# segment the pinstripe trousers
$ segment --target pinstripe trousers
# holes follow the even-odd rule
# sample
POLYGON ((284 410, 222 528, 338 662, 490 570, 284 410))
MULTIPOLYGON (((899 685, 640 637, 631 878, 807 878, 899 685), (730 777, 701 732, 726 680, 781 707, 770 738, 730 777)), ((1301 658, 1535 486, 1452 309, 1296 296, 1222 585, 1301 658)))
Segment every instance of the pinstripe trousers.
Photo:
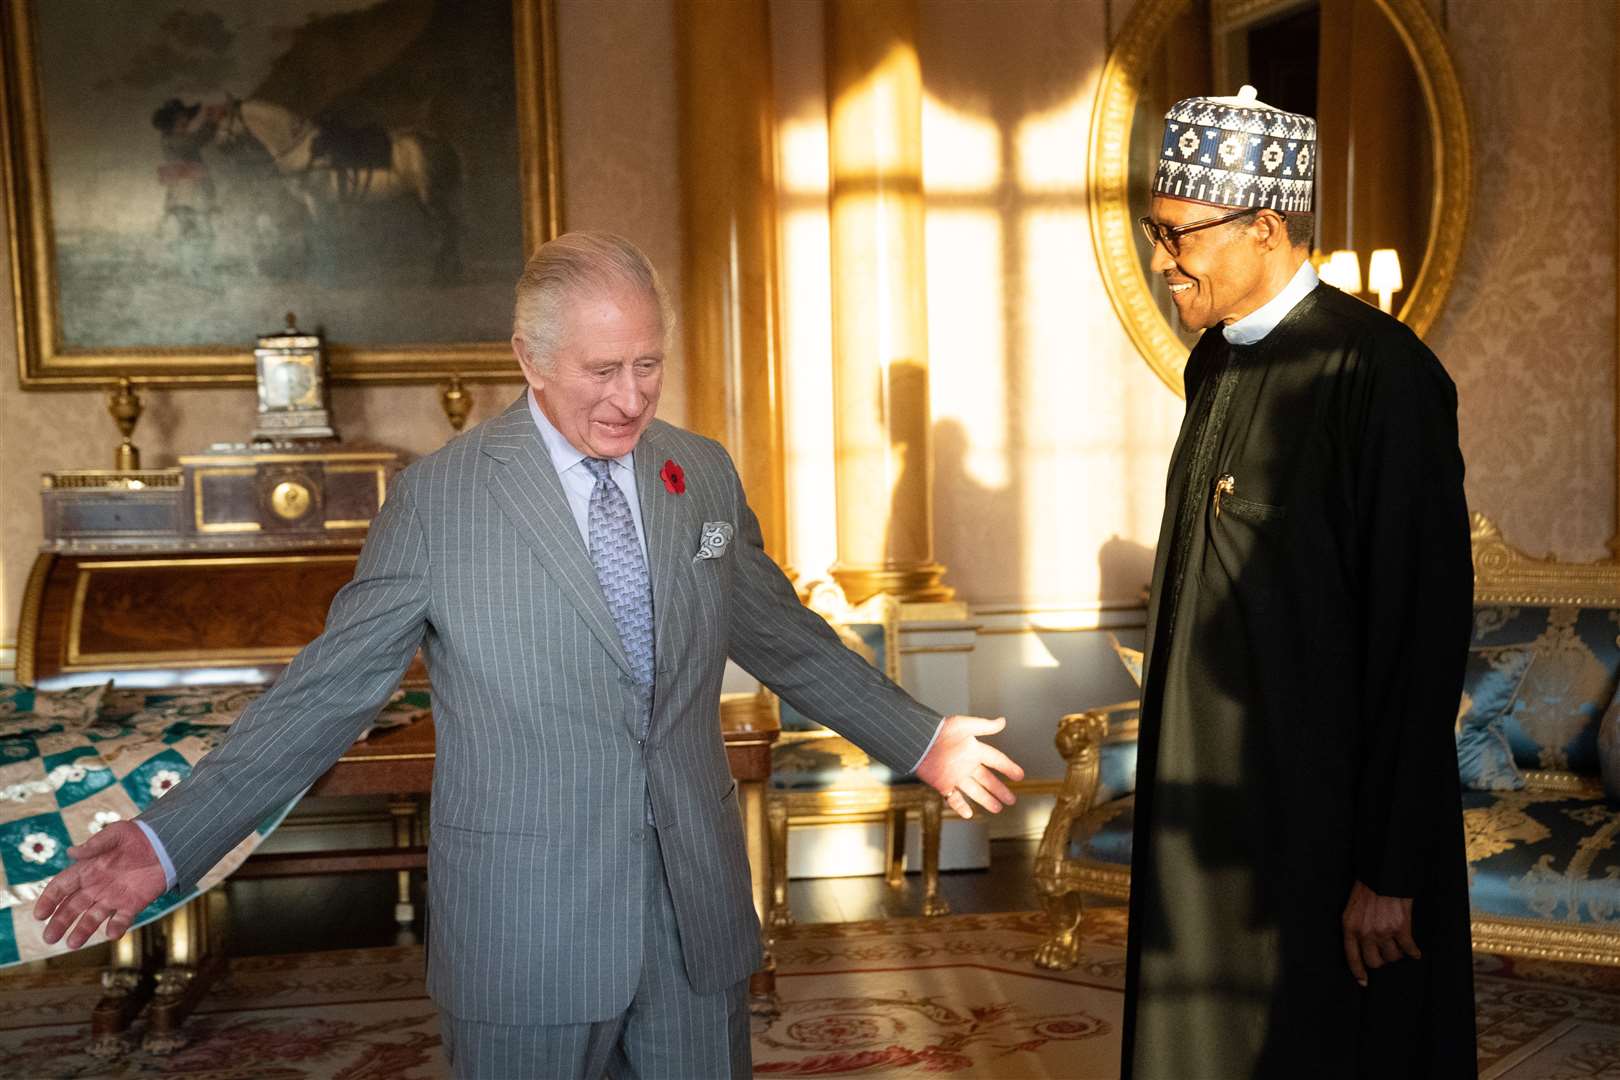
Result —
POLYGON ((625 1013, 602 1022, 552 1025, 511 1025, 462 1020, 441 1012, 441 1030, 445 1051, 457 1080, 599 1080, 602 1076, 623 1080, 743 1080, 751 1075, 750 1019, 746 980, 718 993, 698 994, 688 982, 673 903, 655 827, 643 831, 641 871, 646 877, 647 914, 644 921, 642 970, 634 997, 625 1013))

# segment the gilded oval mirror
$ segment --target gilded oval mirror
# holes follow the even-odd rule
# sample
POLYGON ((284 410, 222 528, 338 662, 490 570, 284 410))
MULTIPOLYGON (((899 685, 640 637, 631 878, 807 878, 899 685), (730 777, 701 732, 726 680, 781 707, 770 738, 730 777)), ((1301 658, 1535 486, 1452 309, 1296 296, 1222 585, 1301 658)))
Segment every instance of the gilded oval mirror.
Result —
POLYGON ((1401 286, 1388 296, 1392 311, 1422 336, 1431 326, 1453 281, 1469 210, 1471 174, 1468 125, 1459 84, 1442 34, 1421 0, 1139 0, 1109 55, 1095 105, 1090 163, 1092 231, 1107 291, 1134 343, 1160 378, 1178 395, 1183 393, 1182 368, 1196 335, 1178 327, 1163 282, 1146 270, 1150 254, 1133 221, 1147 211, 1165 111, 1182 97, 1234 94, 1242 84, 1254 85, 1265 102, 1318 119, 1317 244, 1318 252, 1353 251, 1365 270, 1374 250, 1395 250, 1401 286))

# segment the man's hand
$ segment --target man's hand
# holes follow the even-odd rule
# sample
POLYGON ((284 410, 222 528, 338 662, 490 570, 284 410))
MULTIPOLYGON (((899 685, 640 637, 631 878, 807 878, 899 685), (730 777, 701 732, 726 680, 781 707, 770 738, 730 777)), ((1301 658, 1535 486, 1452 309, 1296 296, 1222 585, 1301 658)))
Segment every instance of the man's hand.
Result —
POLYGON ((1421 959, 1421 953, 1412 935, 1412 899, 1380 896, 1358 880, 1354 885, 1342 919, 1344 951, 1351 973, 1364 989, 1368 984, 1367 969, 1376 969, 1407 957, 1421 959))
POLYGON ((138 914, 166 890, 166 877, 158 857, 140 827, 128 820, 112 823, 67 853, 74 863, 55 877, 39 898, 33 910, 36 920, 50 920, 42 937, 52 945, 72 928, 67 945, 79 949, 105 921, 109 941, 126 932, 138 914))
POLYGON ((971 818, 973 813, 969 798, 994 814, 1017 800, 996 772, 1014 781, 1023 780, 1024 770, 998 749, 979 741, 978 737, 998 733, 1006 727, 1005 718, 989 719, 966 716, 950 716, 945 719, 933 745, 915 771, 918 777, 945 796, 946 804, 962 818, 971 818))

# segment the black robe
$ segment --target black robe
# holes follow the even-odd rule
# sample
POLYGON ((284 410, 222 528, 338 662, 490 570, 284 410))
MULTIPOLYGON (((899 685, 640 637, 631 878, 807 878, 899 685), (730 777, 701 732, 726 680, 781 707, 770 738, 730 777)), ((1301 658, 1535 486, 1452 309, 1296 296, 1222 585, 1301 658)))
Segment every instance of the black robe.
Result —
POLYGON ((1318 286, 1258 344, 1232 347, 1217 328, 1203 335, 1185 368, 1188 408, 1173 456, 1150 604, 1138 768, 1124 1042, 1124 1076, 1142 1080, 1244 1077, 1446 1077, 1475 1075, 1475 1033, 1465 852, 1453 732, 1470 635, 1472 571, 1454 386, 1437 359, 1404 324, 1328 286, 1318 286), (1357 879, 1381 895, 1414 898, 1415 937, 1424 955, 1371 971, 1368 990, 1355 984, 1344 957, 1341 916, 1357 879))

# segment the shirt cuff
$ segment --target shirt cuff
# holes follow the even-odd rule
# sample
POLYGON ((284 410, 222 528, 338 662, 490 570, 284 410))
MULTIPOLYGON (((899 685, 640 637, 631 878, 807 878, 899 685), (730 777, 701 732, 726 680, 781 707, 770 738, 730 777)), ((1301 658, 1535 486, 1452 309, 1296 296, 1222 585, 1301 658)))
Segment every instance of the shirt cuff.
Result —
POLYGON ((942 718, 937 726, 935 731, 927 747, 912 768, 911 773, 914 775, 933 748, 939 737, 945 724, 945 718, 942 718))
POLYGON ((134 822, 144 833, 159 861, 165 875, 166 890, 172 890, 176 883, 176 871, 171 859, 163 843, 152 828, 146 823, 137 818, 134 822))

